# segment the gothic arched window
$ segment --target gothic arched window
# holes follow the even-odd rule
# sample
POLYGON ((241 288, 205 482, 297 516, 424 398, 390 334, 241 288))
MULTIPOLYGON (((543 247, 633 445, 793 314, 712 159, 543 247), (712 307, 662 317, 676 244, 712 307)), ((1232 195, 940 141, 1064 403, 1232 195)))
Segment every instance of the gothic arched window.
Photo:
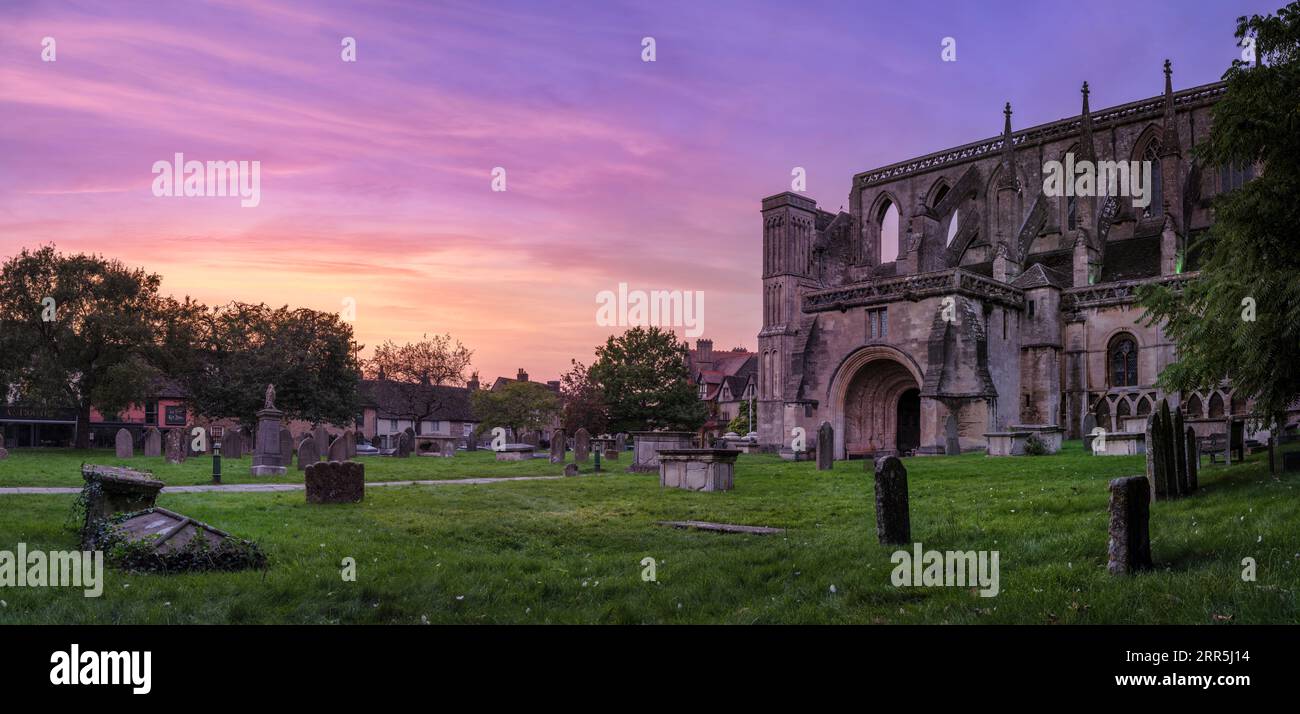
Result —
POLYGON ((1143 211, 1143 217, 1162 216, 1163 212, 1162 184, 1161 165, 1159 157, 1160 143, 1157 139, 1151 138, 1145 147, 1141 160, 1151 164, 1151 180, 1149 190, 1150 201, 1143 211))
POLYGON ((1110 342, 1109 359, 1111 387, 1136 386, 1138 382, 1137 358, 1138 352, 1136 341, 1129 335, 1125 334, 1117 337, 1110 342))
POLYGON ((887 200, 882 205, 877 217, 880 239, 880 263, 886 263, 897 260, 899 250, 899 212, 892 201, 887 200))

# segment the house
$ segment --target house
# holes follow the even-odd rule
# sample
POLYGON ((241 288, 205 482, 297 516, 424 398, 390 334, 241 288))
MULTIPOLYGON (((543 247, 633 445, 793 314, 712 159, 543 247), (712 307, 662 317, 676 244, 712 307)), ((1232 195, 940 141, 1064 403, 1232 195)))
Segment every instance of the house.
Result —
POLYGON ((409 428, 420 434, 472 438, 472 433, 478 422, 472 412, 470 394, 479 387, 476 378, 464 387, 441 385, 423 385, 394 382, 387 380, 362 380, 359 387, 362 409, 358 427, 367 440, 381 448, 396 447, 395 436, 409 428), (418 415, 419 425, 415 420, 418 415))
MULTIPOLYGON (((688 350, 688 365, 692 381, 698 389, 699 398, 709 404, 709 416, 700 431, 705 435, 714 439, 726 433, 728 423, 740 413, 742 404, 751 402, 757 397, 758 355, 739 346, 727 352, 714 352, 711 339, 698 339, 694 350, 688 350)), ((754 428, 758 425, 755 419, 754 428)))

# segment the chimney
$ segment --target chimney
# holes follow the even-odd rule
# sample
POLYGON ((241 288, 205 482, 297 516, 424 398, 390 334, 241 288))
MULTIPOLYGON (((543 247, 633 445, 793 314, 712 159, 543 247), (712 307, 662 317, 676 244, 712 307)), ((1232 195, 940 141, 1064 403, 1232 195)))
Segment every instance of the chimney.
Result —
POLYGON ((712 340, 706 339, 697 339, 696 358, 697 363, 704 364, 710 364, 713 362, 712 355, 712 349, 713 345, 712 340))
POLYGON ((479 377, 477 372, 474 372, 471 377, 467 383, 467 387, 469 391, 476 391, 479 389, 480 385, 479 377))
POLYGON ((525 382, 529 381, 529 376, 527 372, 523 368, 519 368, 516 379, 521 382, 525 382))

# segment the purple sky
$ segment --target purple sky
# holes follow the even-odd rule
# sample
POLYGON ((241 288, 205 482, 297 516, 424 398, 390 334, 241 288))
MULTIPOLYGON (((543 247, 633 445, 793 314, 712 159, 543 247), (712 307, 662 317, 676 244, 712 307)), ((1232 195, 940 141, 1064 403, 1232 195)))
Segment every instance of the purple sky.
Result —
POLYGON ((590 363, 593 346, 618 329, 596 325, 596 293, 617 288, 705 291, 705 331, 717 348, 754 347, 760 323, 760 198, 788 189, 793 166, 807 169, 809 195, 831 212, 847 204, 850 177, 857 172, 1000 133, 1003 102, 1013 102, 1015 129, 1077 114, 1081 81, 1089 80, 1095 110, 1162 92, 1162 60, 1172 59, 1176 89, 1215 81, 1239 51, 1232 36, 1235 16, 1277 9, 1268 2, 910 3, 828 2, 464 2, 33 2, 6 0, 0 8, 0 258, 51 241, 65 251, 97 251, 163 274, 165 291, 215 304, 234 299, 339 311, 345 298, 355 299, 357 338, 368 345, 448 331, 476 351, 475 366, 486 380, 525 367, 535 379, 557 378, 572 357, 590 363), (241 209, 237 198, 155 198, 151 165, 180 151, 189 159, 261 161, 261 203, 241 209), (342 63, 340 41, 355 36, 358 62, 342 63), (641 38, 656 39, 657 62, 641 62, 641 38), (491 170, 507 169, 507 192, 490 191, 491 170), (57 62, 41 62, 42 37, 56 39, 57 62), (957 62, 940 61, 944 36, 957 40, 957 62))

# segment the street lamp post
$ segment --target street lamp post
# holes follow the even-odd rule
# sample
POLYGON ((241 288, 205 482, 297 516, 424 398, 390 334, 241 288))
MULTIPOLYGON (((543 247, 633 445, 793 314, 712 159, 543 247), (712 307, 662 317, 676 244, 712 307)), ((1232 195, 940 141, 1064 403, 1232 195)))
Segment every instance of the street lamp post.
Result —
POLYGON ((220 484, 222 475, 221 462, 221 441, 213 441, 213 467, 212 478, 214 484, 220 484))

